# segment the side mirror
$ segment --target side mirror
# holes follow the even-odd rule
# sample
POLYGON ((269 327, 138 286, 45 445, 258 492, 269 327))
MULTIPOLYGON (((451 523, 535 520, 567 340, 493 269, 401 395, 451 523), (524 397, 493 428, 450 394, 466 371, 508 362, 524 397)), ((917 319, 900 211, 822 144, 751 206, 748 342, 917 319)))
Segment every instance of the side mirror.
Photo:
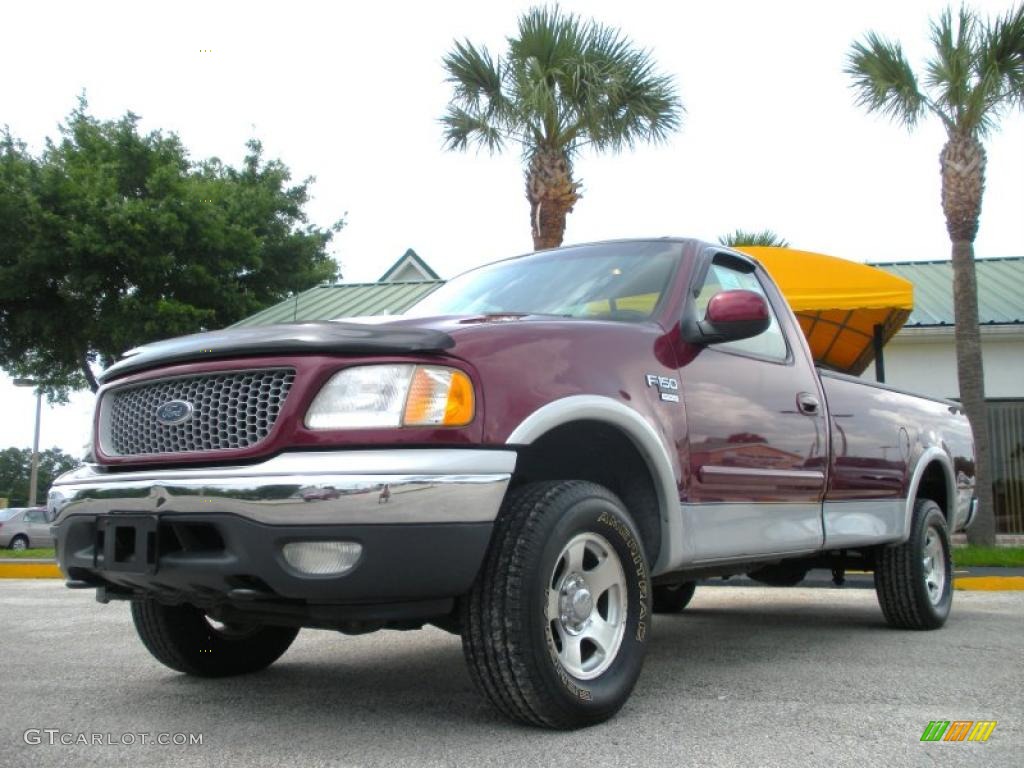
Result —
POLYGON ((771 321, 771 314, 766 300, 761 294, 747 290, 730 290, 717 293, 709 301, 704 319, 696 322, 698 334, 689 334, 696 337, 687 340, 698 343, 709 344, 736 341, 758 335, 769 328, 771 321))

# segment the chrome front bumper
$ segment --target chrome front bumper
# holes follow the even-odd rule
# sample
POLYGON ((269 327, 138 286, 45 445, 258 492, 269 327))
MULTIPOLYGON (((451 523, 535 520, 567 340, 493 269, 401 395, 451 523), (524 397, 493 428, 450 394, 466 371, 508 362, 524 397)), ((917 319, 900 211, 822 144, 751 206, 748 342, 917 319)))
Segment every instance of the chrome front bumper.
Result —
POLYGON ((170 468, 120 472, 89 464, 61 476, 53 485, 48 501, 50 518, 58 525, 72 516, 128 513, 189 514, 213 512, 237 515, 257 523, 273 525, 361 525, 419 523, 471 523, 495 520, 517 459, 514 451, 467 449, 386 449, 382 450, 291 452, 254 465, 212 468, 170 468))

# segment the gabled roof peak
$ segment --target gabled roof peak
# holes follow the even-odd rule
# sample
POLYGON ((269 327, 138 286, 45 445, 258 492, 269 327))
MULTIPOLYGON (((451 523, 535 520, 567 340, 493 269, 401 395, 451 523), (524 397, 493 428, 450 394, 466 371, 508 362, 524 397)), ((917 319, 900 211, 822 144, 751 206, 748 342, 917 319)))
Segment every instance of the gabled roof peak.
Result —
POLYGON ((440 279, 439 275, 411 248, 408 248, 402 256, 379 278, 377 282, 389 282, 422 280, 427 281, 440 279))

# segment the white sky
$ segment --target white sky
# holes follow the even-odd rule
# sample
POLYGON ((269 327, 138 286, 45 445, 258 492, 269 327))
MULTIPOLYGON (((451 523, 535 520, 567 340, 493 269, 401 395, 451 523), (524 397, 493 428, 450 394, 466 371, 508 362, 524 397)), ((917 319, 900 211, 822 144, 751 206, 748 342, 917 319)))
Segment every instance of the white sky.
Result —
MULTIPOLYGON (((323 227, 347 212, 349 224, 332 244, 346 280, 373 281, 410 246, 444 277, 491 260, 532 249, 518 152, 495 157, 445 153, 438 121, 449 95, 440 61, 454 38, 467 37, 498 51, 528 3, 509 0, 363 3, 284 2, 32 3, 23 1, 5 4, 0 66, 0 120, 37 152, 85 88, 94 116, 114 119, 129 109, 142 116, 141 128, 176 131, 197 159, 213 155, 238 164, 249 136, 262 139, 268 156, 283 159, 297 178, 316 175, 309 215, 323 227)), ((856 107, 841 67, 850 44, 869 29, 900 39, 916 68, 928 51, 927 21, 946 5, 936 0, 859 0, 855 2, 652 2, 648 0, 563 0, 562 7, 621 28, 635 43, 651 49, 662 70, 675 75, 688 113, 682 130, 667 145, 615 156, 582 156, 575 167, 585 195, 569 218, 565 243, 631 236, 685 235, 712 239, 735 228, 773 228, 796 246, 862 261, 948 258, 949 248, 939 203, 938 154, 944 138, 939 124, 930 120, 913 135, 856 107)), ((1024 118, 1017 114, 988 143, 988 179, 977 252, 978 256, 1024 255, 1019 219, 1024 203, 1024 118)), ((82 393, 63 409, 44 408, 41 444, 78 452, 88 432, 92 396, 82 393)), ((34 396, 0 375, 0 447, 31 444, 34 396)), ((1006 13, 1010 0, 972 2, 984 14, 1006 13)))

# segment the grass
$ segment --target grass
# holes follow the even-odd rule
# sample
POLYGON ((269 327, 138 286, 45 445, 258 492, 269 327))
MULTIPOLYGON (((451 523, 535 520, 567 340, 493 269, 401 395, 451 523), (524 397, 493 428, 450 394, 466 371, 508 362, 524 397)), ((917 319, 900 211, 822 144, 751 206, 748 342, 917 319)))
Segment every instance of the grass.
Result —
POLYGON ((955 547, 952 552, 954 563, 958 566, 973 566, 980 567, 989 566, 1012 567, 1024 567, 1024 547, 988 547, 970 545, 963 547, 955 547))
POLYGON ((0 549, 0 559, 20 559, 24 558, 45 559, 49 559, 53 560, 55 556, 54 549, 50 548, 35 548, 23 550, 0 549))

